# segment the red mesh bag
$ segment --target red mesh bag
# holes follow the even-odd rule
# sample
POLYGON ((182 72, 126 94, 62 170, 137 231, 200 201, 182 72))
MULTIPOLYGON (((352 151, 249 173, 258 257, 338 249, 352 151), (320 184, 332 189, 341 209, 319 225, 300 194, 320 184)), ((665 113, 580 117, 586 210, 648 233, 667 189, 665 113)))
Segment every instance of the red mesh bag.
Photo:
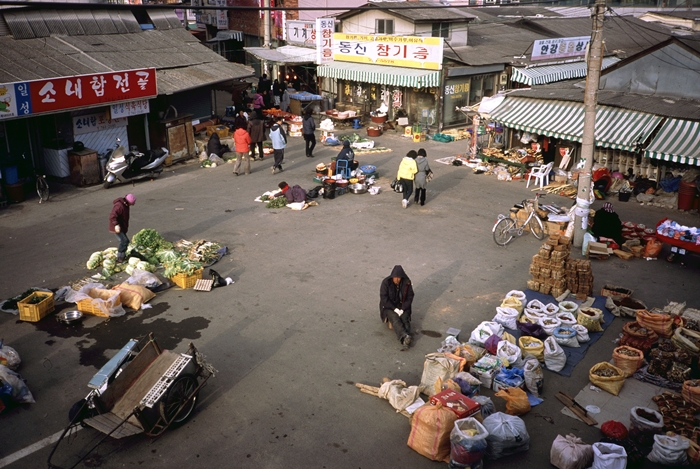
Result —
POLYGON ((623 440, 627 437, 628 431, 624 424, 620 422, 611 420, 604 422, 601 426, 601 431, 605 437, 618 439, 619 440, 623 440))

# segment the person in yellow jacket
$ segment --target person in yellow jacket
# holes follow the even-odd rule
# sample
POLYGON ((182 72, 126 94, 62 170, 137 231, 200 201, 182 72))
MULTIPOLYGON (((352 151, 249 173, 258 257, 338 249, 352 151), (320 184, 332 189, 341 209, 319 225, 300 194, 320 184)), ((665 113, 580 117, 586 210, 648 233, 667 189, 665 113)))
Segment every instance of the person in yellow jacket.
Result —
POLYGON ((403 197, 402 204, 403 208, 407 208, 409 204, 409 199, 413 190, 413 185, 415 174, 419 171, 415 160, 418 156, 416 151, 412 150, 407 153, 407 154, 402 160, 399 167, 397 175, 397 179, 402 186, 402 193, 403 197))

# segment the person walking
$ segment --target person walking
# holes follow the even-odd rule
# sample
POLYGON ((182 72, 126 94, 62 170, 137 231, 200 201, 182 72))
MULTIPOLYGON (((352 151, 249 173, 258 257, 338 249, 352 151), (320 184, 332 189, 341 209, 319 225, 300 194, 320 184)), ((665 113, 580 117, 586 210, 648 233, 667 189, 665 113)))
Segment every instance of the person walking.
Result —
POLYGON ((234 139, 236 154, 236 162, 234 166, 233 173, 237 177, 242 164, 243 164, 243 170, 246 175, 250 174, 250 153, 249 155, 251 139, 249 134, 245 127, 238 127, 234 132, 233 139, 234 139))
POLYGON ((417 151, 416 165, 418 170, 414 177, 415 193, 414 203, 418 204, 419 202, 422 207, 425 203, 427 182, 432 173, 428 163, 426 150, 422 148, 417 151))
POLYGON ((129 226, 130 211, 130 207, 135 205, 136 197, 130 193, 125 196, 114 200, 112 209, 109 218, 109 231, 115 234, 119 242, 117 258, 117 262, 121 263, 124 262, 129 241, 127 234, 129 226))
POLYGON ((280 107, 281 111, 283 111, 287 112, 289 110, 290 102, 290 98, 286 82, 283 82, 282 85, 283 91, 282 91, 280 107))
POLYGON ((316 143, 315 134, 316 124, 312 114, 312 110, 309 108, 305 113, 303 120, 303 136, 305 141, 306 155, 308 157, 314 157, 313 153, 316 143))
POLYGON ((403 208, 407 208, 409 204, 409 200, 413 190, 414 179, 415 175, 418 171, 418 168, 415 160, 417 156, 417 152, 413 150, 410 150, 405 157, 402 158, 397 174, 397 180, 402 186, 402 193, 403 197, 402 204, 403 208))
POLYGON ((395 265, 390 275, 382 280, 380 288, 380 317, 383 323, 387 323, 390 330, 392 328, 403 347, 407 348, 412 343, 411 328, 412 302, 414 297, 414 293, 410 279, 406 274, 401 265, 395 265))
POLYGON ((279 169, 281 173, 283 170, 282 165, 284 157, 284 152, 287 142, 286 134, 282 126, 283 119, 281 117, 277 117, 275 123, 271 126, 269 136, 272 143, 274 159, 272 170, 272 174, 275 174, 275 170, 279 169))
POLYGON ((250 150, 250 156, 253 161, 256 161, 255 151, 257 146, 260 161, 262 161, 264 156, 263 151, 263 142, 265 138, 265 130, 261 115, 256 110, 253 115, 247 126, 247 130, 250 136, 251 141, 250 150))

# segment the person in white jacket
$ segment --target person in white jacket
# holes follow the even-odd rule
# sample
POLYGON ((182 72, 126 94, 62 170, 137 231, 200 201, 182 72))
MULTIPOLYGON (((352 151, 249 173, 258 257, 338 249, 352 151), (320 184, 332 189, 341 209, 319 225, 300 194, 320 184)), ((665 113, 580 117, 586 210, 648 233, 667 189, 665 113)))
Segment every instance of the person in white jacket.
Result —
POLYGON ((270 128, 269 136, 272 143, 274 160, 272 168, 272 174, 275 174, 277 168, 281 173, 283 170, 282 165, 284 157, 284 152, 287 142, 287 136, 282 126, 283 122, 283 118, 277 117, 274 124, 270 128))

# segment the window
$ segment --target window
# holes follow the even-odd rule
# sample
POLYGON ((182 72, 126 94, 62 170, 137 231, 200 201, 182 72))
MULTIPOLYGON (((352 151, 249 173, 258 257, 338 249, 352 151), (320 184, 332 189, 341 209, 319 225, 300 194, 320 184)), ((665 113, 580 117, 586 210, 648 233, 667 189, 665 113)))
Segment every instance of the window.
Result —
POLYGON ((394 19, 376 19, 376 34, 384 34, 388 35, 390 34, 394 34, 394 19))
POLYGON ((432 23, 432 37, 436 37, 449 38, 449 23, 442 22, 440 23, 432 23))

